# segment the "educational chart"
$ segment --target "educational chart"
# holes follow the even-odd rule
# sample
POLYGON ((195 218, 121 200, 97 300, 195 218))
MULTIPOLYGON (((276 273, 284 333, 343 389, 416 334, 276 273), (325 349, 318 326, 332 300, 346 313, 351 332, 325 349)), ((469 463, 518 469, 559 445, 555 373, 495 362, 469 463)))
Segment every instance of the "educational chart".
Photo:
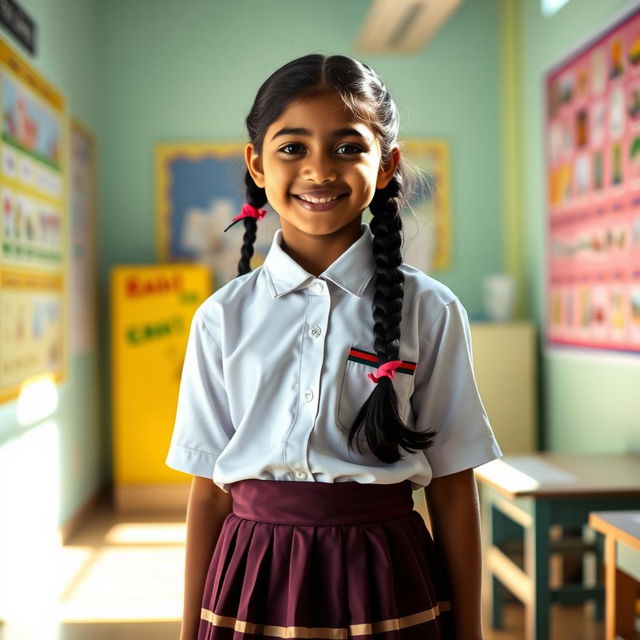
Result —
POLYGON ((211 279, 208 269, 199 265, 152 265, 148 266, 116 266, 111 273, 112 388, 114 415, 114 476, 118 503, 131 486, 171 481, 182 476, 165 466, 164 462, 169 445, 176 411, 179 386, 191 321, 196 309, 211 294, 211 279))
MULTIPOLYGON (((240 211, 245 201, 244 183, 245 167, 243 156, 244 144, 162 142, 155 146, 157 252, 159 261, 194 262, 208 266, 215 275, 214 285, 217 289, 236 276, 245 226, 240 221, 227 231, 223 231, 240 211)), ((411 204, 412 211, 403 211, 405 261, 426 272, 447 267, 450 263, 449 146, 443 141, 418 140, 403 143, 403 149, 425 177, 411 204)), ((267 206, 268 214, 259 223, 252 261, 252 269, 262 263, 270 247, 274 232, 280 227, 278 215, 267 206)), ((371 216, 367 210, 362 219, 370 223, 371 216)))
POLYGON ((62 154, 63 142, 64 105, 61 96, 33 69, 4 42, 0 39, 0 91, 2 139, 0 143, 0 195, 2 206, 0 269, 0 402, 17 397, 22 383, 41 374, 51 375, 59 381, 63 376, 66 362, 64 320, 66 242, 65 237, 65 172, 62 154))
POLYGON ((640 10, 636 10, 549 73, 546 80, 547 245, 547 335, 549 343, 640 353, 640 10))

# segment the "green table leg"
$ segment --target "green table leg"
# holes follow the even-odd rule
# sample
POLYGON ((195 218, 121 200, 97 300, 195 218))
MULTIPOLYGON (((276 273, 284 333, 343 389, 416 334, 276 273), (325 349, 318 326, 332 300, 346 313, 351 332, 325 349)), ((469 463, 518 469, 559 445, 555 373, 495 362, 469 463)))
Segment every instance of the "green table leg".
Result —
POLYGON ((542 499, 535 499, 533 506, 533 517, 531 526, 525 531, 525 560, 526 572, 531 581, 532 602, 526 608, 526 640, 550 640, 550 594, 549 587, 550 573, 549 569, 550 555, 550 547, 549 534, 551 523, 549 501, 542 499))
MULTIPOLYGON (((503 628, 503 609, 506 593, 506 589, 495 575, 491 575, 491 626, 495 629, 499 629, 503 628)), ((491 501, 490 508, 490 520, 491 544, 498 547, 504 542, 508 535, 508 528, 506 524, 505 517, 491 501)))

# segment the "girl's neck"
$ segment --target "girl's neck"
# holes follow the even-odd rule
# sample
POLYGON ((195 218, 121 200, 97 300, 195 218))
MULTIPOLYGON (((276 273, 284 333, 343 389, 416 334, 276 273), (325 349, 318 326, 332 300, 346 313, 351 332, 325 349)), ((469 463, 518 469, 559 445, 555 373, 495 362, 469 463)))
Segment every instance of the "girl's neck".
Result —
POLYGON ((303 235, 299 231, 282 221, 282 249, 295 261, 308 272, 317 277, 322 273, 354 243, 361 236, 361 219, 357 219, 333 234, 322 236, 303 235))

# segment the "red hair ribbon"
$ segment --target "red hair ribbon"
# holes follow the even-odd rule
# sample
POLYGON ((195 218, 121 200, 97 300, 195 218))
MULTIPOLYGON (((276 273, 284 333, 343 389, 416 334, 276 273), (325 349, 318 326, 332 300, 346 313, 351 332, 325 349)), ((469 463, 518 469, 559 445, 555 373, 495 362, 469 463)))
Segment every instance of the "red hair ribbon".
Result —
POLYGON ((233 218, 231 224, 224 229, 224 233, 234 224, 243 218, 250 217, 257 219, 262 219, 266 215, 267 211, 266 209, 258 209, 247 203, 246 202, 243 206, 240 214, 233 218))
POLYGON ((402 365, 402 361, 398 360, 385 363, 378 367, 375 374, 367 373, 367 377, 375 383, 378 383, 382 377, 386 376, 392 379, 395 375, 396 369, 402 365))

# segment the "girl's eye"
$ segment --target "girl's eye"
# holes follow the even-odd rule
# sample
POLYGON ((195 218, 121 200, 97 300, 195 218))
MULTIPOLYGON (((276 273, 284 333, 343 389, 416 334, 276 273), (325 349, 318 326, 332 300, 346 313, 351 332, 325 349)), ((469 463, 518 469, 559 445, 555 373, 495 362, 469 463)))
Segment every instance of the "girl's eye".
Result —
POLYGON ((291 155, 295 154, 300 153, 304 150, 302 145, 298 143, 287 143, 278 150, 278 151, 283 153, 287 155, 291 155))
POLYGON ((362 148, 358 145, 351 143, 344 143, 339 146, 336 150, 337 153, 341 155, 350 155, 362 153, 362 148))

